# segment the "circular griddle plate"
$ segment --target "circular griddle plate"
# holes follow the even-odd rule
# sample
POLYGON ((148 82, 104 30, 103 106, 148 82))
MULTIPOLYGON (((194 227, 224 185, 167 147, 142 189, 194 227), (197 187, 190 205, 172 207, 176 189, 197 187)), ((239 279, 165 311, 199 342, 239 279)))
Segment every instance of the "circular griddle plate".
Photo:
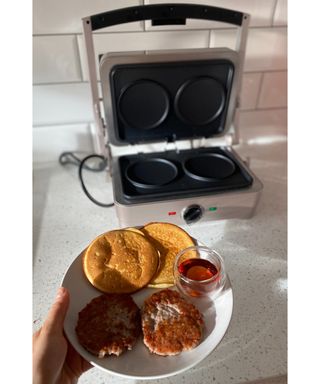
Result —
POLYGON ((225 92, 222 84, 218 81, 211 77, 203 77, 205 76, 191 79, 182 84, 178 90, 175 99, 175 111, 179 118, 186 123, 200 126, 208 124, 215 120, 221 113, 225 105, 225 92))
POLYGON ((234 173, 235 169, 235 165, 232 160, 222 155, 209 153, 196 156, 189 158, 184 162, 183 167, 186 174, 194 179, 201 181, 214 181, 224 179, 230 176, 234 173))
POLYGON ((135 186, 140 188, 151 189, 158 188, 169 183, 175 179, 178 173, 178 170, 175 164, 165 159, 159 158, 154 158, 145 160, 137 161, 128 166, 125 173, 127 179, 135 186))
POLYGON ((149 80, 140 80, 132 83, 123 89, 120 95, 118 108, 119 110, 121 119, 128 125, 140 129, 152 129, 158 127, 167 117, 169 110, 169 95, 165 88, 156 82, 149 80))

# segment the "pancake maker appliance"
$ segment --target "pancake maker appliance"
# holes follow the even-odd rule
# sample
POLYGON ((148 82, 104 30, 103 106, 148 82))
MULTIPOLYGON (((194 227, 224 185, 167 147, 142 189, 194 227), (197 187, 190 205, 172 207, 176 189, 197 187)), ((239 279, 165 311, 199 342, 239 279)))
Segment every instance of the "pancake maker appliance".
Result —
POLYGON ((115 207, 121 227, 140 225, 152 221, 165 221, 180 225, 208 221, 235 218, 250 218, 253 214, 263 187, 261 182, 248 167, 232 147, 238 142, 239 97, 249 18, 248 14, 216 7, 187 4, 157 4, 125 8, 83 18, 83 25, 95 122, 101 145, 101 152, 107 157, 112 181, 115 207), (220 48, 180 50, 176 51, 155 51, 107 53, 98 58, 103 98, 99 97, 92 32, 112 25, 143 20, 152 20, 152 25, 185 24, 188 18, 214 20, 232 24, 238 28, 236 49, 220 48), (113 156, 114 148, 126 147, 126 154, 113 156), (156 142, 158 151, 151 151, 156 142))

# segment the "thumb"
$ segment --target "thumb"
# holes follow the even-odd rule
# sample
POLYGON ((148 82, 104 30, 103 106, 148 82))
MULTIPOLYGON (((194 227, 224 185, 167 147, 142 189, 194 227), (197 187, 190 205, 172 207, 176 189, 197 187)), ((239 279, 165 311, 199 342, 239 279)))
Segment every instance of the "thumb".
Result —
POLYGON ((69 293, 67 289, 61 286, 58 291, 54 302, 50 309, 46 320, 43 326, 43 329, 50 333, 63 333, 63 326, 66 314, 68 309, 69 303, 69 293))

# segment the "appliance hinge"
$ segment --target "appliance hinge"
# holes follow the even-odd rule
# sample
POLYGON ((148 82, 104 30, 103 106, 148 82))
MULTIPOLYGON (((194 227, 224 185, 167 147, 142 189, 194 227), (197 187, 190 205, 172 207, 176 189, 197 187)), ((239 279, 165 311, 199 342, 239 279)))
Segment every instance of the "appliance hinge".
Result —
POLYGON ((133 150, 131 151, 130 149, 130 153, 133 153, 138 155, 142 155, 146 152, 144 152, 142 146, 138 144, 132 143, 131 142, 130 146, 133 150))
POLYGON ((99 98, 99 101, 96 103, 94 103, 94 109, 96 118, 99 120, 99 126, 100 126, 104 137, 106 137, 106 124, 104 119, 101 113, 101 104, 99 104, 103 102, 103 99, 99 98))
POLYGON ((177 154, 181 151, 180 150, 177 143, 177 138, 175 133, 174 132, 171 136, 167 137, 166 138, 164 149, 164 151, 175 150, 175 151, 177 154), (171 149, 170 147, 171 144, 171 149))
POLYGON ((172 139, 167 139, 165 143, 164 151, 175 150, 176 153, 179 154, 180 150, 177 143, 176 139, 176 135, 173 135, 172 139), (171 144, 173 148, 169 149, 170 145, 171 144))
POLYGON ((94 103, 93 104, 94 120, 94 124, 91 125, 91 129, 94 139, 93 141, 95 152, 104 156, 105 157, 107 157, 106 144, 108 141, 107 129, 103 116, 102 117, 99 101, 94 103))
POLYGON ((194 139, 195 138, 190 139, 190 148, 192 149, 201 148, 205 147, 206 139, 205 137, 200 137, 202 138, 198 138, 194 139))
POLYGON ((231 136, 230 145, 235 145, 239 144, 239 128, 240 110, 240 106, 241 104, 240 99, 238 96, 237 101, 236 107, 235 109, 233 118, 232 127, 230 135, 231 136))
POLYGON ((111 173, 112 167, 112 153, 111 149, 110 144, 109 142, 106 142, 105 146, 106 156, 107 162, 108 160, 107 168, 106 168, 109 173, 111 173))

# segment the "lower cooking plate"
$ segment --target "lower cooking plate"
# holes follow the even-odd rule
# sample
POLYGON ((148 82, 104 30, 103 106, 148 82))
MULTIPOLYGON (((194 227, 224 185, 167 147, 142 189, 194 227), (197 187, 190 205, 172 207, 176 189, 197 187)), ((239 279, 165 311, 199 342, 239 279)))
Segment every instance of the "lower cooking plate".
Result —
POLYGON ((187 196, 211 194, 236 189, 249 187, 253 181, 252 177, 238 159, 229 151, 220 146, 212 148, 204 148, 175 151, 120 156, 114 164, 113 181, 115 189, 129 203, 135 203, 163 199, 169 199, 187 196))
POLYGON ((162 158, 154 158, 138 161, 133 163, 128 166, 125 173, 128 180, 135 186, 139 188, 153 189, 158 188, 167 184, 173 181, 176 177, 178 173, 177 167, 172 162, 162 158))
POLYGON ((195 156, 188 159, 184 162, 183 167, 186 174, 195 179, 201 181, 214 181, 224 179, 232 175, 235 170, 235 166, 234 162, 225 156, 218 154, 207 153, 199 156, 195 156))

